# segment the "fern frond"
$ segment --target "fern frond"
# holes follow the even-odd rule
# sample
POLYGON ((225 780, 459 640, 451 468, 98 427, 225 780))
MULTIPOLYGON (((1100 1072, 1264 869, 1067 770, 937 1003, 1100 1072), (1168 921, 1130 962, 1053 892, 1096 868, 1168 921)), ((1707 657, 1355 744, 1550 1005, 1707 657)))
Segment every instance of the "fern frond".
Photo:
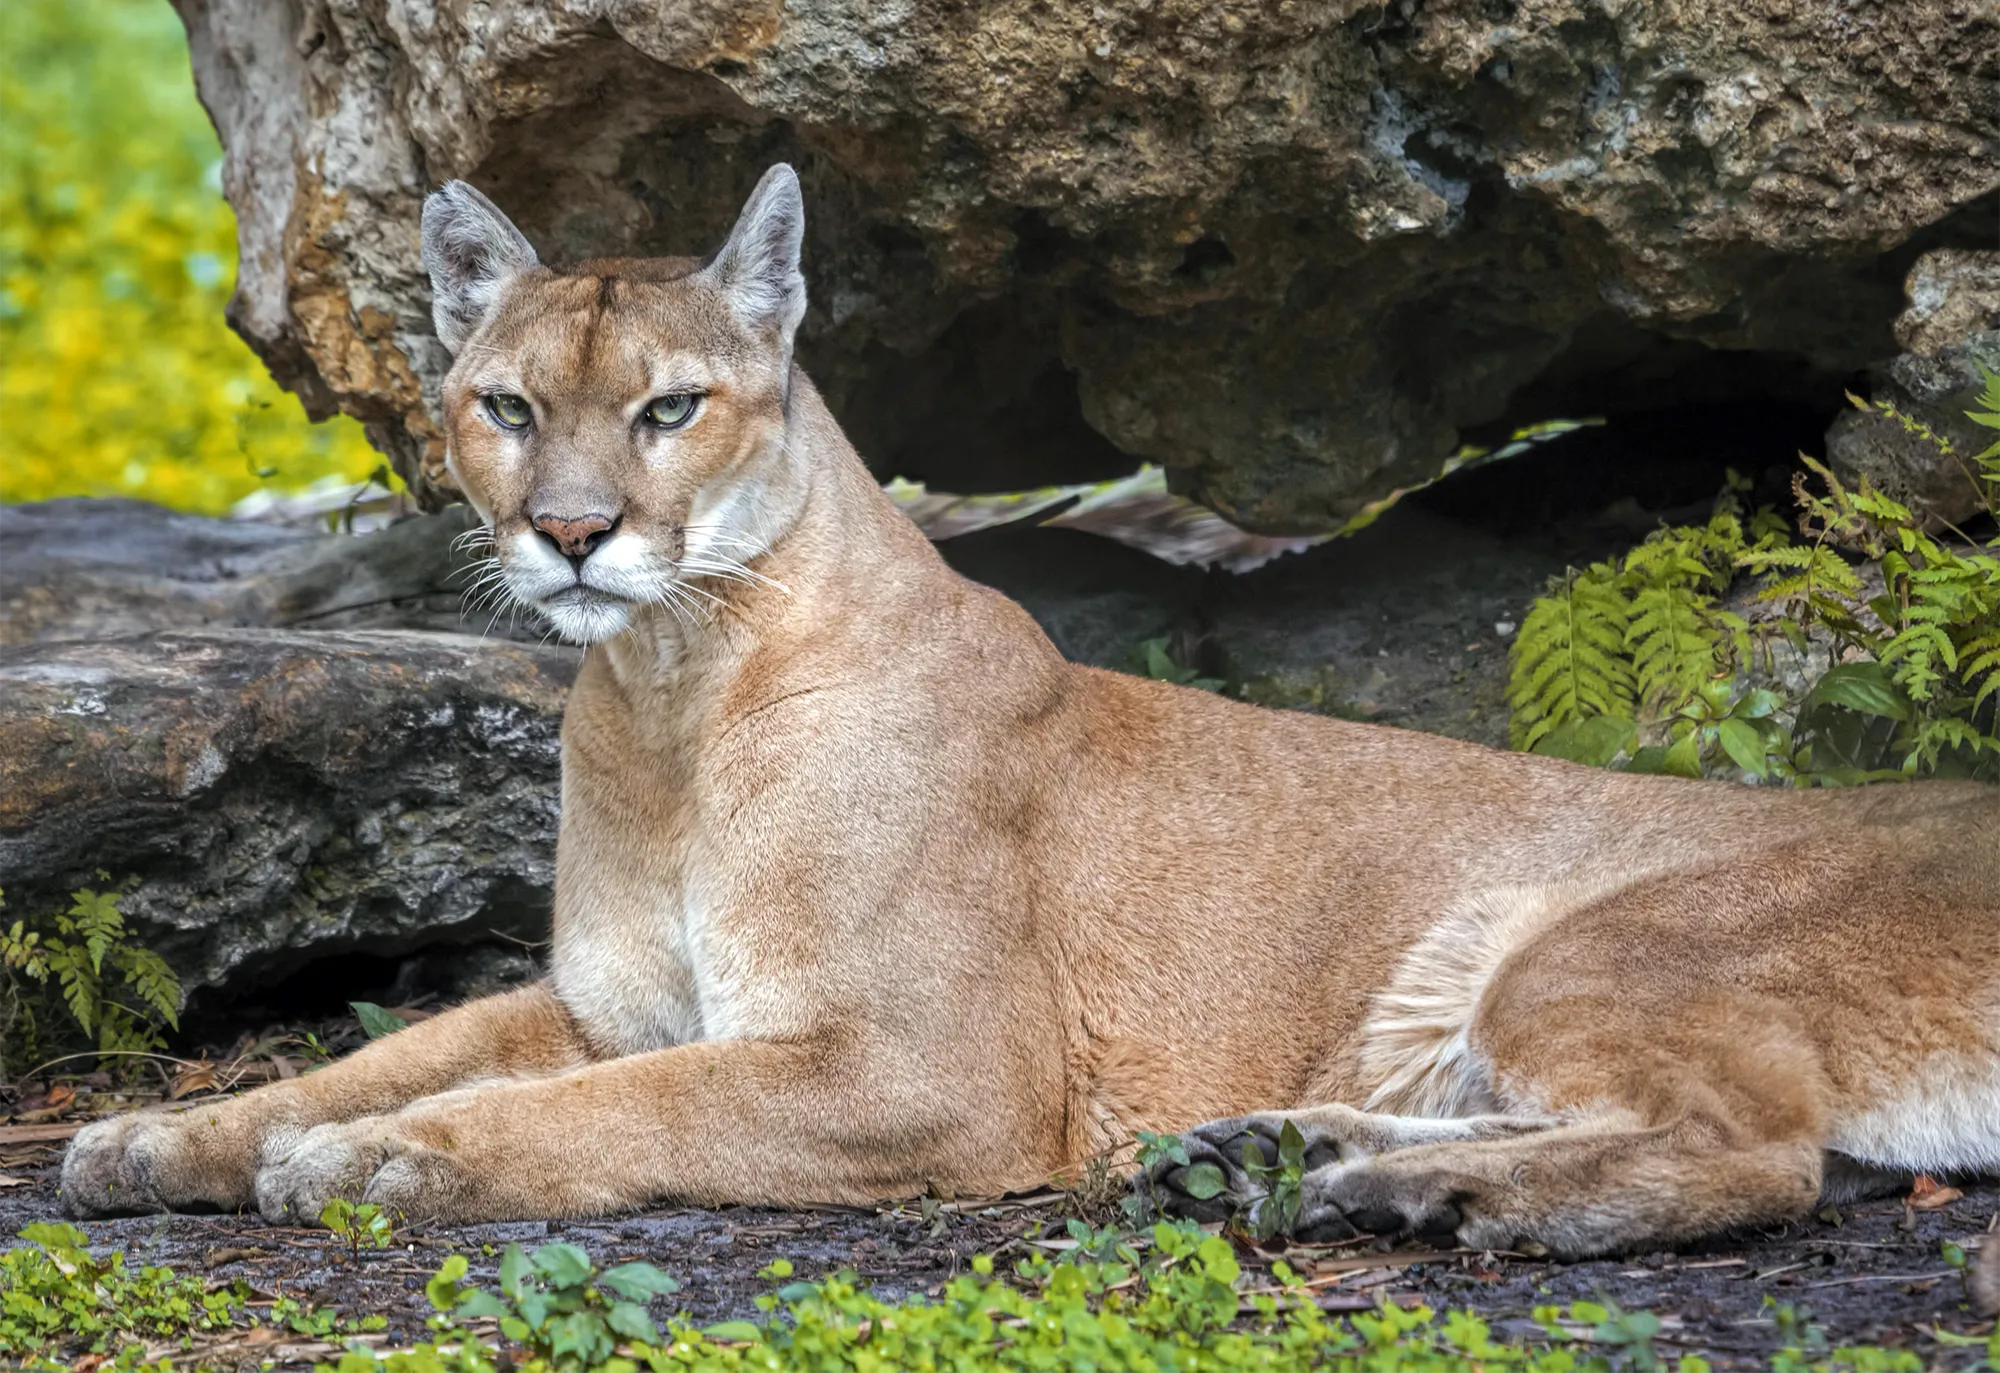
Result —
POLYGON ((129 947, 121 950, 119 959, 125 985, 133 989, 142 1003, 171 1028, 178 1030, 177 1013, 181 997, 181 984, 163 959, 149 949, 129 947))
POLYGON ((1894 678, 1916 702, 1927 702, 1932 698, 1946 671, 1955 671, 1958 665, 1956 646, 1942 627, 1936 623, 1914 622, 1883 645, 1878 660, 1894 667, 1894 678))
POLYGON ((1745 550, 1740 522, 1724 512, 1712 518, 1706 526, 1659 530, 1626 556, 1621 584, 1630 601, 1630 613, 1625 647, 1634 667, 1636 698, 1649 709, 1669 715, 1710 680, 1733 670, 1739 640, 1748 658, 1747 625, 1739 639, 1710 594, 1726 589, 1745 550))
POLYGON ((2000 756, 2000 740, 1979 731, 1970 721, 1952 715, 1924 720, 1912 736, 1902 770, 1907 774, 1915 775, 1921 771, 1934 770, 1946 752, 1961 749, 1975 757, 1985 754, 2000 756))
POLYGON ((118 906, 121 893, 114 891, 101 893, 91 889, 82 889, 73 894, 64 932, 82 940, 91 962, 93 973, 101 975, 104 955, 120 942, 124 933, 123 918, 118 906))
POLYGON ((1970 708, 1976 712, 1986 700, 2000 690, 2000 626, 1968 639, 1961 649, 1960 678, 1967 688, 1974 691, 1970 708))
POLYGON ((58 946, 60 953, 51 955, 52 970, 56 975, 61 997, 83 1033, 87 1035, 91 1033, 99 1002, 97 982, 90 968, 87 955, 81 950, 66 945, 58 946))
POLYGON ((1626 646, 1634 665, 1638 700, 1653 710, 1685 700, 1721 670, 1719 651, 1724 639, 1714 625, 1714 601, 1684 585, 1671 584, 1642 588, 1633 599, 1626 646))
POLYGON ((1515 748, 1531 749, 1557 727, 1588 715, 1629 713, 1633 700, 1633 672, 1624 655, 1630 613, 1611 566, 1600 564, 1552 584, 1548 594, 1536 600, 1525 616, 1510 653, 1512 663, 1509 699, 1512 715, 1509 731, 1515 748))

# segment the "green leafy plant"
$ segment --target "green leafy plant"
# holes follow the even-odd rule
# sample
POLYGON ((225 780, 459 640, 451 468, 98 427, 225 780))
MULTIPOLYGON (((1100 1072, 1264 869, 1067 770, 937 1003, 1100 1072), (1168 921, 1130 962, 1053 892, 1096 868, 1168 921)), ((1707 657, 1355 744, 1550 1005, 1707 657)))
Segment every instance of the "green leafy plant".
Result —
POLYGON ((1119 1262, 1135 1268, 1140 1261, 1129 1229, 1115 1225, 1095 1228, 1083 1221, 1072 1218, 1065 1223, 1065 1234, 1078 1245, 1075 1252, 1081 1257, 1099 1263, 1119 1262))
POLYGON ((23 917, 0 929, 0 1067, 11 1077, 33 1066, 34 1061, 82 1044, 92 1044, 104 1056, 151 1053, 165 1047, 164 1030, 176 1028, 181 985, 161 957, 130 940, 119 905, 130 884, 104 891, 85 889, 74 892, 68 909, 43 917, 23 917))
POLYGON ((123 1354, 128 1362, 144 1342, 226 1327, 243 1317, 249 1292, 239 1284, 211 1293, 199 1277, 177 1275, 163 1266, 128 1270, 121 1253, 94 1258, 81 1231, 67 1224, 34 1224, 19 1232, 26 1245, 0 1253, 0 1354, 20 1356, 31 1366, 59 1367, 58 1358, 86 1354, 123 1354))
POLYGON ((1138 1130, 1134 1138, 1136 1163, 1143 1169, 1150 1169, 1159 1164, 1170 1163, 1186 1166, 1190 1160, 1184 1144, 1179 1135, 1138 1130))
POLYGON ((579 1370, 603 1367, 621 1340, 662 1344, 662 1337, 645 1306, 650 1300, 677 1291, 679 1283, 652 1265, 633 1261, 600 1272, 580 1247, 556 1242, 527 1253, 509 1244, 500 1265, 498 1294, 460 1285, 469 1267, 462 1255, 449 1258, 425 1290, 440 1314, 439 1329, 451 1321, 480 1317, 497 1318, 501 1333, 552 1370, 579 1370))
POLYGON ((305 1071, 310 1072, 331 1062, 334 1056, 332 1052, 316 1033, 311 1031, 304 1031, 298 1037, 298 1044, 303 1054, 308 1060, 308 1065, 305 1071))
POLYGON ((1218 1165, 1205 1161, 1187 1168, 1182 1185, 1189 1195, 1198 1200, 1209 1200, 1221 1194, 1227 1187, 1226 1176, 1218 1165))
POLYGON ((1187 1167, 1190 1157, 1180 1136, 1139 1130, 1134 1137, 1134 1158, 1144 1183, 1144 1192, 1133 1191, 1121 1200, 1120 1207, 1128 1222, 1136 1225, 1148 1218, 1162 1213, 1154 1180, 1155 1171, 1162 1165, 1170 1164, 1187 1167))
MULTIPOLYGON (((1600 1302, 1536 1309, 1540 1339, 1499 1339, 1478 1315, 1389 1305, 1336 1322, 1319 1309, 1295 1272, 1279 1262, 1267 1277, 1243 1273, 1229 1241, 1187 1224, 1162 1224, 1109 1245, 1110 1261, 1023 1259, 1005 1279, 985 1254, 930 1296, 883 1301, 848 1272, 801 1282, 783 1259, 762 1271, 774 1289, 754 1299, 762 1317, 696 1327, 682 1317, 657 1326, 645 1306, 674 1290, 673 1279, 646 1264, 625 1264, 600 1272, 574 1245, 546 1245, 529 1255, 509 1247, 495 1292, 469 1281, 468 1259, 450 1255, 424 1286, 432 1309, 427 1339, 395 1347, 348 1346, 322 1373, 827 1373, 914 1368, 1000 1373, 1004 1370, 1209 1370, 1213 1373, 1380 1373, 1554 1373, 1658 1369, 1657 1319, 1600 1302)), ((102 1369, 158 1368, 146 1354, 177 1347, 171 1366, 182 1373, 236 1368, 242 1351, 226 1335, 262 1323, 324 1341, 386 1327, 379 1313, 351 1320, 280 1295, 260 1322, 241 1284, 219 1291, 160 1267, 127 1273, 121 1255, 94 1258, 71 1226, 37 1226, 22 1234, 29 1244, 0 1256, 0 1362, 51 1373, 90 1353, 112 1356, 102 1369)), ((1923 1361, 1907 1350, 1828 1348, 1823 1333, 1800 1312, 1774 1306, 1771 1316, 1784 1345, 1769 1364, 1774 1373, 1915 1373, 1923 1361)), ((1940 1339, 2000 1359, 2000 1336, 1976 1337, 1940 1339)), ((1690 1354, 1678 1360, 1678 1373, 1707 1373, 1706 1361, 1690 1354)))
POLYGON ((1132 653, 1132 666, 1138 674, 1154 679, 1210 692, 1221 692, 1226 684, 1223 679, 1205 676, 1196 668, 1177 663, 1170 653, 1170 641, 1166 636, 1143 640, 1132 653))
POLYGON ((1662 1329, 1661 1319, 1649 1312, 1628 1312, 1606 1298, 1600 1302, 1580 1302, 1573 1305, 1568 1314, 1570 1321, 1591 1326, 1590 1336, 1593 1343, 1623 1349, 1631 1367, 1641 1373, 1651 1373, 1663 1366, 1652 1344, 1662 1329))
POLYGON ((407 1022, 392 1012, 372 1002, 358 1001, 349 1003, 363 1030, 371 1041, 407 1027, 407 1022))
POLYGON ((393 1224, 379 1206, 373 1203, 356 1203, 337 1197, 327 1202, 318 1219, 337 1238, 349 1244, 351 1262, 358 1262, 363 1244, 379 1249, 389 1247, 393 1237, 393 1224))
POLYGON ((1297 1126, 1287 1119, 1282 1125, 1278 1141, 1276 1159, 1266 1163, 1261 1146, 1254 1139, 1243 1142, 1244 1171, 1264 1185, 1266 1192, 1250 1219, 1250 1230, 1257 1239, 1264 1240, 1291 1233, 1297 1224, 1301 1210, 1304 1169, 1305 1141, 1297 1126))
MULTIPOLYGON (((1731 775, 1803 785, 1849 784, 1906 776, 2000 776, 2000 559, 1960 534, 1948 542, 1908 507, 1862 482, 1852 489, 1824 465, 1806 456, 1795 484, 1797 538, 1768 510, 1746 517, 1734 477, 1707 525, 1661 529, 1625 556, 1568 573, 1529 609, 1512 650, 1509 696, 1513 745, 1590 764, 1692 776, 1731 775), (1784 613, 1754 626, 1720 601, 1740 572, 1764 578, 1756 596, 1784 613), (1778 691, 1772 653, 1782 644, 1800 661, 1828 663, 1801 691, 1778 691)), ((1987 516, 2000 515, 2000 444, 1961 460, 1948 440, 1882 402, 1875 405, 1965 470, 1987 516)), ((1988 372, 1973 420, 2000 429, 2000 378, 1988 372)))

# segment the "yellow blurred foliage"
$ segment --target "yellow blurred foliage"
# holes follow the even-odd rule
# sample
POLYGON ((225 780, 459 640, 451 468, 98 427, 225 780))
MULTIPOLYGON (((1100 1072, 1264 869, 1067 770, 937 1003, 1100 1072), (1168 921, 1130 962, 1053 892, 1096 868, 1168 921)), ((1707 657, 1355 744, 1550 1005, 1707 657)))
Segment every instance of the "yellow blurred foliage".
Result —
POLYGON ((328 474, 363 478, 381 462, 351 419, 314 426, 223 320, 236 258, 234 217, 219 191, 220 149, 193 89, 183 32, 167 0, 0 0, 0 502, 66 495, 128 495, 191 511, 217 513, 264 483, 296 487, 328 474))

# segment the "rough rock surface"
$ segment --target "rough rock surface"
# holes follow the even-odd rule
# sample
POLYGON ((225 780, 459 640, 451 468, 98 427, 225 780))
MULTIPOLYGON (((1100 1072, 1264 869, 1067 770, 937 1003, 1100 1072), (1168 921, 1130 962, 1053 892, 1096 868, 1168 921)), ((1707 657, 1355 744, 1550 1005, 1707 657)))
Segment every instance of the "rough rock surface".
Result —
POLYGON ((780 157, 800 165, 808 189, 812 300, 801 352, 863 450, 885 470, 958 482, 988 457, 1018 483, 1060 458, 1069 477, 1121 450, 1168 463, 1176 485, 1246 525, 1273 531, 1326 529, 1367 499, 1431 473, 1465 428, 1514 412, 1812 390, 1890 355, 1902 275, 1922 249, 1989 243, 2000 170, 2000 12, 1984 0, 1107 0, 1097 3, 836 0, 810 5, 633 0, 437 5, 405 0, 175 0, 189 28, 197 82, 228 150, 223 181, 242 225, 236 325, 311 409, 357 414, 427 501, 443 498, 442 441, 427 403, 447 362, 431 331, 415 236, 421 197, 445 177, 468 177, 508 207, 549 257, 709 250, 761 168, 780 157))
POLYGON ((1931 516, 1935 525, 1960 524, 1985 507, 1985 495, 1973 478, 1970 458, 2000 439, 2000 433, 1968 420, 1967 411, 1984 389, 1985 374, 2000 373, 2000 251, 1941 250, 1924 255, 1912 269, 1906 287, 1910 307, 1896 320, 1895 334, 1904 351, 1871 372, 1870 400, 1889 403, 1953 447, 1950 454, 1880 410, 1854 410, 1842 416, 1828 432, 1828 456, 1834 468, 1850 481, 1866 474, 1876 485, 1931 516))
POLYGON ((235 629, 0 646, 0 885, 14 914, 60 904, 73 887, 138 879, 124 908, 192 991, 242 975, 276 976, 319 956, 366 946, 376 954, 496 932, 541 939, 552 889, 560 706, 578 660, 572 651, 422 632, 235 629))

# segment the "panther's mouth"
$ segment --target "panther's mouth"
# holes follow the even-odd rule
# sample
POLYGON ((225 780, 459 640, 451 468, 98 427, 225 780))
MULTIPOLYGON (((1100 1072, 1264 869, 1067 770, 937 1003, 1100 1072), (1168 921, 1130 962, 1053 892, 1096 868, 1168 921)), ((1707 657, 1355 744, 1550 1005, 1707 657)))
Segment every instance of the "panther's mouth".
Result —
POLYGON ((573 609, 582 609, 625 604, 628 598, 580 582, 545 597, 542 602, 543 606, 573 609))

